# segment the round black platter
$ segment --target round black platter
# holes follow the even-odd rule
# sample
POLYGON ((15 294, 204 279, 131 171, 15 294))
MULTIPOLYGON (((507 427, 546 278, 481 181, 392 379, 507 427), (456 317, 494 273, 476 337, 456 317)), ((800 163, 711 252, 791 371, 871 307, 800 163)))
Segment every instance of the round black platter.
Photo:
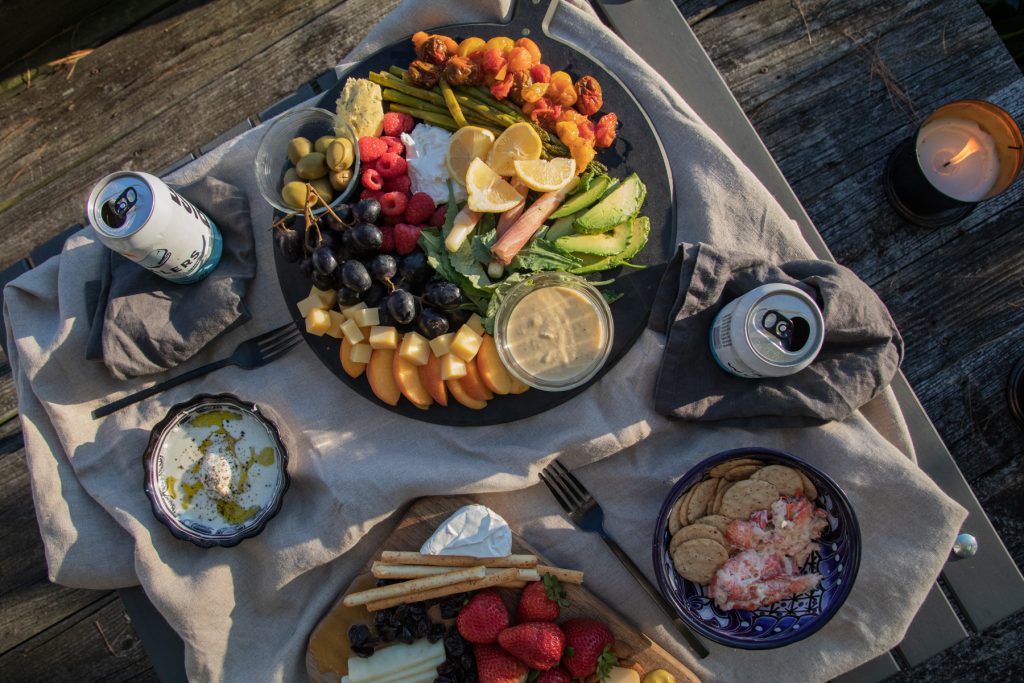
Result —
MULTIPOLYGON (((436 404, 422 411, 403 398, 395 407, 375 398, 364 375, 353 380, 342 369, 339 356, 340 341, 329 336, 304 335, 308 344, 330 371, 358 394, 384 408, 410 418, 443 425, 478 426, 507 423, 535 415, 567 401, 588 388, 623 357, 644 330, 666 262, 675 246, 673 190, 669 166, 661 143, 648 117, 623 84, 601 65, 575 49, 546 35, 544 28, 557 2, 533 5, 530 0, 518 0, 511 20, 505 24, 462 24, 422 30, 444 34, 458 40, 475 35, 486 40, 494 36, 531 37, 541 49, 543 61, 554 69, 567 71, 574 79, 584 75, 594 75, 602 87, 604 102, 601 112, 616 112, 620 123, 614 147, 599 152, 597 159, 607 166, 610 176, 621 179, 636 171, 648 189, 642 213, 650 218, 651 230, 648 243, 632 262, 647 266, 642 269, 619 268, 588 276, 593 281, 616 279, 608 288, 624 295, 611 305, 615 332, 611 354, 604 368, 591 382, 567 392, 544 392, 532 389, 520 395, 495 396, 482 411, 465 408, 450 397, 447 408, 436 404)), ((334 87, 323 93, 316 105, 334 112, 336 100, 348 76, 366 78, 370 71, 386 71, 391 65, 407 66, 414 56, 411 40, 407 37, 379 50, 345 72, 334 87)), ((304 328, 296 303, 307 296, 312 283, 300 274, 296 265, 285 262, 275 249, 276 269, 284 298, 295 321, 304 328)))

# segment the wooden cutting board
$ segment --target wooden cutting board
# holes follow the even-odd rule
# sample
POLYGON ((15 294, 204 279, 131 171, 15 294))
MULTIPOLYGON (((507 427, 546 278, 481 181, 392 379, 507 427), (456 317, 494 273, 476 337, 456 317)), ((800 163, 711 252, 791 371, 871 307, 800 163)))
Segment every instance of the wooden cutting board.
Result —
MULTIPOLYGON (((372 559, 316 626, 309 638, 306 656, 307 672, 312 683, 340 683, 349 654, 347 633, 349 626, 355 623, 370 623, 370 613, 362 606, 350 608, 342 605, 342 598, 349 593, 372 587, 375 580, 369 572, 372 561, 378 558, 380 550, 418 551, 422 544, 445 519, 461 506, 479 502, 467 496, 421 498, 415 501, 372 559)), ((562 609, 560 621, 579 616, 593 617, 607 624, 617 638, 615 649, 623 662, 639 664, 645 672, 660 668, 671 671, 680 683, 699 683, 699 679, 687 668, 670 654, 634 628, 617 613, 582 586, 564 584, 570 605, 562 609)), ((513 553, 538 553, 517 535, 513 534, 513 553)), ((507 606, 514 608, 518 591, 502 589, 507 606)), ((541 557, 541 564, 551 564, 541 557)))

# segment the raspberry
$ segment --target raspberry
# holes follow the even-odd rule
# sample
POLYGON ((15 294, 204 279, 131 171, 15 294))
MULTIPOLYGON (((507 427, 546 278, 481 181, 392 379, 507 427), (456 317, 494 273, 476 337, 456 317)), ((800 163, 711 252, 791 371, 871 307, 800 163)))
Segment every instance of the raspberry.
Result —
POLYGON ((442 227, 446 218, 447 204, 444 204, 437 207, 433 213, 427 224, 433 227, 442 227))
POLYGON ((387 143, 381 139, 370 136, 359 138, 358 145, 360 158, 362 162, 367 162, 374 161, 387 151, 387 143))
POLYGON ((383 185, 383 180, 380 174, 377 170, 371 168, 363 171, 361 178, 362 185, 366 188, 371 190, 378 191, 382 189, 383 185))
POLYGON ((407 223, 414 224, 422 224, 428 221, 431 217, 435 209, 433 199, 427 194, 423 192, 416 192, 409 200, 405 216, 407 223))
POLYGON ((380 197, 381 211, 387 216, 400 216, 406 209, 408 203, 408 199, 404 193, 393 191, 385 193, 380 197))
POLYGON ((378 227, 383 236, 383 241, 380 250, 383 253, 393 252, 395 246, 394 227, 388 225, 378 227))
POLYGON ((411 187, 411 181, 408 175, 401 175, 399 176, 389 178, 385 176, 384 185, 384 190, 389 192, 392 191, 399 191, 407 194, 410 193, 411 187))
POLYGON ((365 199, 375 199, 379 200, 379 198, 382 193, 377 190, 372 190, 365 187, 361 192, 359 196, 360 200, 365 199))
POLYGON ((400 155, 404 154, 405 148, 404 144, 400 140, 399 138, 392 136, 381 136, 380 140, 384 141, 387 147, 387 152, 400 155))
POLYGON ((400 112, 389 112, 384 114, 383 121, 383 132, 388 136, 393 136, 397 137, 400 133, 407 133, 412 130, 414 123, 414 119, 408 114, 400 112))
POLYGON ((397 154, 388 152, 380 157, 376 163, 376 168, 383 178, 398 177, 407 174, 408 166, 406 160, 397 154))
POLYGON ((420 235, 420 228, 416 226, 404 223, 400 223, 394 227, 394 237, 395 251, 401 255, 407 255, 416 249, 418 239, 420 235))
POLYGON ((404 217, 401 213, 396 215, 382 215, 382 218, 385 224, 389 226, 394 226, 400 223, 404 222, 404 217))

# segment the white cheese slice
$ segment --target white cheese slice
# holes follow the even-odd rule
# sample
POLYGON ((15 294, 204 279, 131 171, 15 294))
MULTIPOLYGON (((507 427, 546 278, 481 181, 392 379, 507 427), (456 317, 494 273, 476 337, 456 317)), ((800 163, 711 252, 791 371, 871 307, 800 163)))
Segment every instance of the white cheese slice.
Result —
POLYGON ((435 667, 445 660, 443 640, 432 644, 427 639, 421 639, 409 644, 397 644, 378 650, 370 658, 350 657, 348 661, 348 677, 352 683, 375 683, 379 680, 394 676, 425 662, 436 662, 435 667))

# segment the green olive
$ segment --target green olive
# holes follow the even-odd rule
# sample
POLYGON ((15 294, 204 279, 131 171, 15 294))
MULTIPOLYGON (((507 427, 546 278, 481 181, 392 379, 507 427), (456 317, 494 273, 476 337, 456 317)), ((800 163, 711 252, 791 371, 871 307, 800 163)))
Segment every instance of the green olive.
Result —
POLYGON ((284 204, 293 208, 301 210, 305 205, 307 191, 305 183, 301 181, 294 181, 286 183, 282 189, 281 196, 284 204))
POLYGON ((333 199, 335 193, 328 178, 318 178, 310 183, 324 201, 329 204, 333 199))
POLYGON ((327 147, 335 138, 333 135, 326 135, 318 138, 314 144, 313 151, 317 152, 324 153, 327 147))
POLYGON ((317 152, 312 152, 302 157, 295 166, 300 179, 311 180, 324 177, 327 173, 328 169, 325 163, 325 158, 324 154, 317 152))
POLYGON ((325 153, 326 163, 329 169, 336 172, 341 170, 351 168, 354 159, 352 143, 347 138, 337 138, 328 145, 325 153))
POLYGON ((339 192, 345 189, 349 183, 352 177, 352 173, 351 169, 345 169, 338 171, 328 173, 328 179, 332 187, 339 192))
POLYGON ((312 145, 310 141, 303 137, 295 137, 289 143, 287 152, 289 160, 296 165, 300 159, 312 151, 312 145))
POLYGON ((283 184, 288 184, 288 183, 301 180, 298 175, 297 171, 293 168, 290 168, 285 172, 283 180, 283 184))

